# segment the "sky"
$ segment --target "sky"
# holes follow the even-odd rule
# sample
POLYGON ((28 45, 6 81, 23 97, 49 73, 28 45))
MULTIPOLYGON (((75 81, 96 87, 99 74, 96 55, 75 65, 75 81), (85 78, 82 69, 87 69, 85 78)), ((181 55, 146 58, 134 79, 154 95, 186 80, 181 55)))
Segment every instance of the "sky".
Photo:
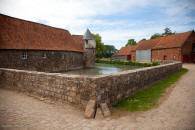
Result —
POLYGON ((92 33, 98 33, 102 38, 103 43, 109 45, 114 45, 118 49, 122 48, 127 43, 128 39, 134 39, 138 42, 140 40, 144 38, 149 39, 152 34, 157 33, 163 33, 165 27, 169 27, 172 31, 176 31, 178 33, 189 31, 195 29, 195 0, 0 0, 0 13, 14 17, 43 24, 48 25, 53 27, 62 28, 68 30, 72 34, 84 34, 84 33, 88 27, 92 33))

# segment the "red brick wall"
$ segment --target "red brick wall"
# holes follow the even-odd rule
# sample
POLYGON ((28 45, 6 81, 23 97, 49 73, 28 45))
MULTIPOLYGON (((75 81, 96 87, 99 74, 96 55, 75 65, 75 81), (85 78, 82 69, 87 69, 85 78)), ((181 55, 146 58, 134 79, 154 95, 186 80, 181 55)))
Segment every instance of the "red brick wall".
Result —
POLYGON ((181 52, 181 48, 171 48, 169 49, 160 49, 152 50, 152 61, 159 61, 164 60, 177 61, 181 61, 182 59, 181 52))
POLYGON ((131 59, 134 61, 136 61, 136 51, 132 51, 134 52, 131 52, 131 59))
POLYGON ((166 60, 176 61, 189 62, 193 62, 195 59, 195 54, 192 54, 192 43, 195 43, 195 33, 192 33, 192 34, 185 42, 181 48, 174 48, 164 49, 160 49, 152 50, 152 61, 155 61, 164 60, 165 57, 163 56, 166 56, 166 60))
POLYGON ((195 33, 193 33, 185 43, 182 47, 182 58, 183 62, 193 62, 195 59, 195 57, 192 55, 195 55, 195 54, 192 54, 192 43, 195 43, 195 33))

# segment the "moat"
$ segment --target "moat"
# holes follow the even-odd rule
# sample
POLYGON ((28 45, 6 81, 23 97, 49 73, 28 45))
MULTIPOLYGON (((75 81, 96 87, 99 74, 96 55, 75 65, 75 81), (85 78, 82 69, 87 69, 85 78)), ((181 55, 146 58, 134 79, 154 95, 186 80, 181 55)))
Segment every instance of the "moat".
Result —
POLYGON ((67 74, 83 75, 96 75, 109 74, 114 72, 118 72, 122 71, 135 69, 140 68, 141 68, 140 66, 136 66, 124 65, 108 64, 96 63, 96 66, 93 68, 91 68, 76 70, 65 72, 61 72, 67 74))

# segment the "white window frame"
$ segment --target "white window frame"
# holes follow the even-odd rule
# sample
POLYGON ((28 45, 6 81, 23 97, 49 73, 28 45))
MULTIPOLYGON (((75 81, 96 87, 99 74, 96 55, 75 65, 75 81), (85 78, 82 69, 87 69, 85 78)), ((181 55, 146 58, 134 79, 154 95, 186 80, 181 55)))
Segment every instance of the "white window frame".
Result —
POLYGON ((23 51, 22 54, 21 58, 22 56, 22 59, 27 59, 28 57, 27 51, 23 51))

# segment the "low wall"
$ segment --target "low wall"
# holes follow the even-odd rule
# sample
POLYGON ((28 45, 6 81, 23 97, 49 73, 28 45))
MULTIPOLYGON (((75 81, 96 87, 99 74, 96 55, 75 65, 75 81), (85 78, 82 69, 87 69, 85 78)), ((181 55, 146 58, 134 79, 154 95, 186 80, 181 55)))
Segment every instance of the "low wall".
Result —
POLYGON ((117 104, 117 103, 126 98, 147 87, 153 83, 170 75, 182 69, 182 63, 168 63, 170 64, 158 65, 160 66, 149 67, 133 70, 125 71, 111 74, 107 75, 101 75, 96 77, 96 93, 98 104, 104 102, 105 102, 110 106, 117 104))
POLYGON ((0 68, 0 87, 3 87, 31 93, 43 96, 55 98, 64 100, 71 103, 79 105, 84 108, 89 99, 96 99, 98 104, 104 102, 111 106, 128 97, 132 95, 158 80, 164 78, 169 75, 180 70, 182 67, 182 63, 170 63, 167 64, 151 67, 142 68, 142 69, 131 70, 104 75, 94 76, 87 76, 71 75, 55 73, 47 73, 43 72, 29 71, 10 69, 0 68))
POLYGON ((70 75, 55 73, 50 73, 31 71, 20 70, 10 69, 0 68, 0 87, 2 87, 16 90, 24 92, 28 92, 37 95, 45 97, 50 97, 56 99, 61 99, 71 103, 80 105, 81 107, 85 107, 86 104, 90 98, 94 96, 92 92, 94 91, 93 80, 94 79, 87 78, 83 76, 78 76, 70 75))

